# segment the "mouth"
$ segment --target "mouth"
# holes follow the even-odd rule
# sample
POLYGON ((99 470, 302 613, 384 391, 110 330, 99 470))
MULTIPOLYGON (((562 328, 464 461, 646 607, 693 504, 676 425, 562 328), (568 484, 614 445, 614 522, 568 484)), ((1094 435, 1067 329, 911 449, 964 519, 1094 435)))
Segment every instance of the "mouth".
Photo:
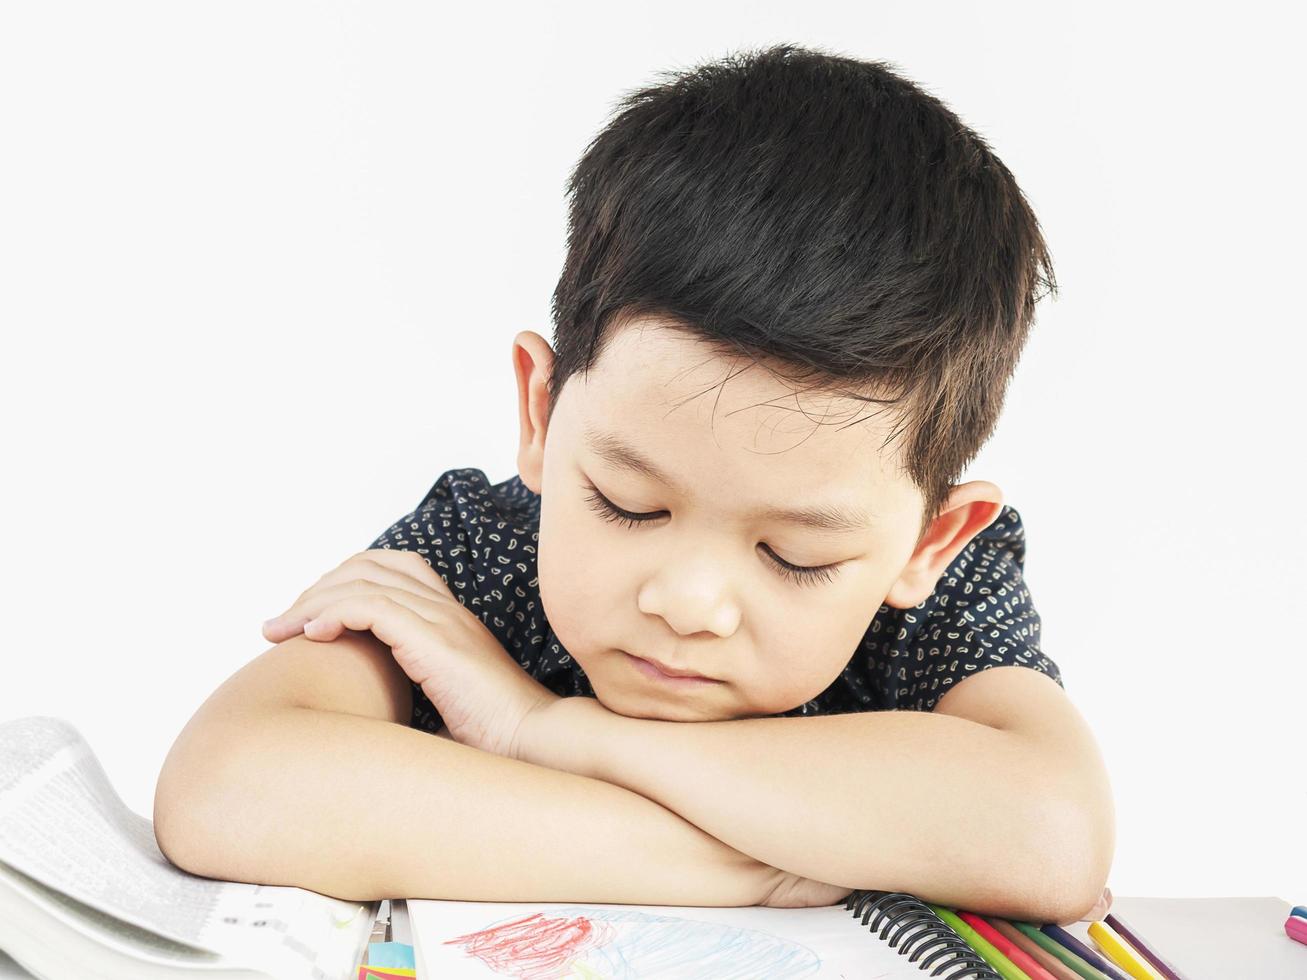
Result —
POLYGON ((665 684, 682 687, 696 687, 722 683, 721 681, 686 671, 675 671, 658 663, 622 651, 634 668, 647 677, 665 684))

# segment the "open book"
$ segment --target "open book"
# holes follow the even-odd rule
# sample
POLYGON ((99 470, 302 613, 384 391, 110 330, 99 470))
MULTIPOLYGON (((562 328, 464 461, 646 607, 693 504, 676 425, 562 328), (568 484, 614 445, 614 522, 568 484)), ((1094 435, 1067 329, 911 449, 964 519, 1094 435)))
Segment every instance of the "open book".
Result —
POLYGON ((218 980, 337 980, 351 975, 364 953, 380 902, 350 903, 301 888, 221 881, 190 874, 170 863, 157 846, 151 821, 129 810, 115 792, 90 748, 71 723, 55 717, 33 716, 0 723, 0 948, 36 976, 50 980, 94 977, 109 980, 160 980, 201 976, 218 980))

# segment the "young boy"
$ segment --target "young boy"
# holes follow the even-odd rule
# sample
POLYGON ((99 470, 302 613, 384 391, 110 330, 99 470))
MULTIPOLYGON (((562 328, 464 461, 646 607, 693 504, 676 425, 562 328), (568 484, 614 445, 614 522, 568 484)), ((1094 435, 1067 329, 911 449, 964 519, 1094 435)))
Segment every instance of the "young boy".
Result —
MULTIPOLYGON (((573 173, 567 261, 553 298, 556 348, 527 330, 512 345, 520 412, 519 475, 494 485, 476 468, 446 470, 415 508, 265 626, 268 640, 383 644, 390 715, 480 757, 624 788, 781 875, 757 904, 831 904, 858 887, 908 891, 938 903, 1043 923, 1103 915, 1115 833, 1108 779, 1091 733, 1064 693, 1058 667, 1039 650, 1040 620, 1023 579, 1024 527, 992 482, 954 482, 994 429, 1042 287, 1056 288, 1040 227, 1008 169, 947 107, 883 65, 785 46, 704 66, 629 96, 573 173)), ((539 877, 495 890, 416 882, 409 896, 543 900, 539 877)), ((559 886, 556 900, 630 901, 559 886)), ((526 825, 545 797, 512 796, 526 825)), ((432 795, 462 814, 473 802, 432 795)), ((671 904, 653 884, 646 896, 635 900, 671 904)), ((487 861, 468 837, 466 860, 487 861)))

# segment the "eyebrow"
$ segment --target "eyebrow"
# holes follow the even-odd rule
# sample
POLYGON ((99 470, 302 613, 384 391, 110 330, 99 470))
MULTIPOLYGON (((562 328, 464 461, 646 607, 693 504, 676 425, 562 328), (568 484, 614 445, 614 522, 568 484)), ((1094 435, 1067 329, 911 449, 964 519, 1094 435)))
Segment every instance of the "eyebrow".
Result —
MULTIPOLYGON (((753 515, 768 521, 792 523, 817 530, 843 532, 868 529, 872 522, 863 510, 856 508, 846 509, 834 505, 825 504, 798 508, 767 507, 760 510, 753 515)), ((586 428, 585 441, 589 449, 610 466, 639 473, 685 495, 677 483, 649 458, 614 435, 586 428)))

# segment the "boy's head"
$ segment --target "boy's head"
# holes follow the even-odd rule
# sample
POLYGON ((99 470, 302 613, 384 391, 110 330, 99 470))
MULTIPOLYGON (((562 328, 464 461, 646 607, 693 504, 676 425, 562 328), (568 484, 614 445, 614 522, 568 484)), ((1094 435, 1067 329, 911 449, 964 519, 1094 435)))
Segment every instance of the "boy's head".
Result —
POLYGON ((1036 220, 1008 169, 946 106, 882 65, 784 46, 707 65, 628 96, 571 175, 568 256, 554 295, 555 351, 535 332, 519 333, 513 351, 520 400, 522 481, 542 497, 538 564, 544 614, 605 705, 621 714, 688 721, 779 714, 816 697, 841 673, 882 603, 905 609, 923 602, 957 555, 1001 511, 1001 491, 989 482, 954 483, 992 432, 1043 288, 1055 289, 1050 260, 1036 220), (824 528, 765 512, 801 509, 855 512, 852 528, 824 528), (651 679, 628 653, 717 680, 693 685, 651 679), (647 458, 670 482, 621 462, 624 446, 647 458), (650 519, 640 524, 610 513, 604 503, 650 519), (807 577, 782 565, 834 567, 807 577))

